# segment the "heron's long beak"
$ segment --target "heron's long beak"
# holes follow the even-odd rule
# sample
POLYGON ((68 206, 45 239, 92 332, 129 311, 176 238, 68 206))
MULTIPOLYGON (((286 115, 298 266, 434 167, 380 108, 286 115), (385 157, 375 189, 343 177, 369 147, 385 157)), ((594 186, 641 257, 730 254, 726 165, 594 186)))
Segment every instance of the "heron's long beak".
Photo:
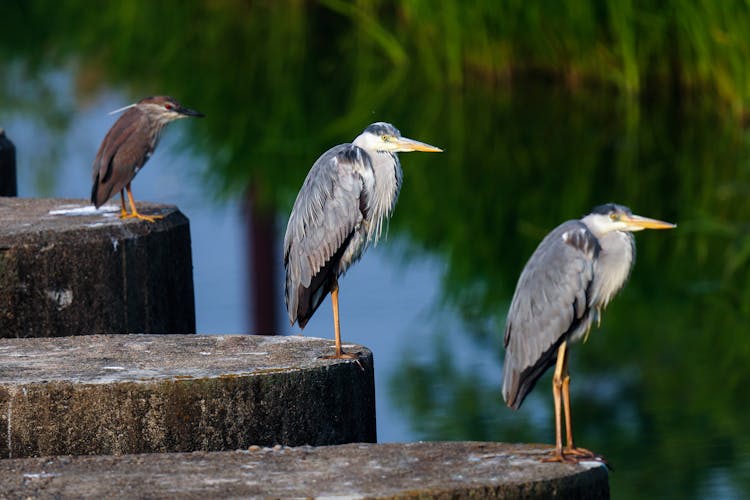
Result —
POLYGON ((183 108, 182 106, 175 110, 175 111, 182 115, 192 117, 205 117, 205 115, 201 112, 184 107, 183 108))
POLYGON ((395 146, 395 152, 410 152, 414 151, 429 152, 443 152, 443 150, 437 147, 415 140, 403 137, 399 137, 391 141, 395 146))
POLYGON ((655 219, 653 219, 636 215, 624 215, 620 220, 628 225, 632 230, 655 229, 669 229, 674 228, 677 226, 671 223, 655 219))

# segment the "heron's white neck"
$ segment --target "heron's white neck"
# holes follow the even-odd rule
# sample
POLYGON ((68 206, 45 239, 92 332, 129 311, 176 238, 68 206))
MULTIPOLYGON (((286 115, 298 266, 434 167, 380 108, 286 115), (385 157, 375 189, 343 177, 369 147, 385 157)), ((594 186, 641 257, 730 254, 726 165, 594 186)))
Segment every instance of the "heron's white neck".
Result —
POLYGON ((595 279, 592 288, 592 304, 600 309, 605 307, 626 282, 632 269, 636 257, 635 246, 635 239, 633 233, 622 231, 612 231, 599 236, 600 251, 596 263, 595 279))
POLYGON ((397 154, 386 152, 376 152, 370 154, 375 180, 375 187, 371 202, 372 209, 371 222, 368 233, 368 239, 375 245, 382 234, 383 224, 392 214, 395 207, 402 184, 403 174, 397 154))

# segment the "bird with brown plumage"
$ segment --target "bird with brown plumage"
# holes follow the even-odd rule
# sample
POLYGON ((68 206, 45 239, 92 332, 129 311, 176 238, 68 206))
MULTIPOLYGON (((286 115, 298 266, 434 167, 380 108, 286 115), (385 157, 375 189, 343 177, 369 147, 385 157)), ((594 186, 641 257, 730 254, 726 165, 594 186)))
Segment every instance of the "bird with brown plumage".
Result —
POLYGON ((151 222, 164 217, 156 215, 142 215, 137 211, 131 189, 131 182, 150 157, 158 144, 164 126, 172 121, 188 117, 205 117, 202 113, 185 107, 170 96, 145 97, 138 102, 112 112, 126 111, 115 123, 107 133, 100 147, 93 164, 93 181, 91 201, 97 209, 119 191, 121 196, 121 206, 120 219, 135 218, 151 222), (131 210, 128 214, 125 205, 125 194, 126 190, 131 210))

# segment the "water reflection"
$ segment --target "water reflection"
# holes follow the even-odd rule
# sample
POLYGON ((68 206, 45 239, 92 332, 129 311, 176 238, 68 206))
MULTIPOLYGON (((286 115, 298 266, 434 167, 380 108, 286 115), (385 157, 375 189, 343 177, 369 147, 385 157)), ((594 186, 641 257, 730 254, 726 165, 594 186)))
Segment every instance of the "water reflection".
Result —
MULTIPOLYGON (((85 197, 88 193, 91 160, 112 119, 104 113, 146 94, 168 92, 206 112, 208 119, 167 131, 161 148, 134 182, 139 198, 175 203, 191 218, 199 332, 253 331, 247 325, 242 200, 249 185, 260 186, 257 202, 278 214, 277 249, 292 201, 314 159, 332 144, 348 141, 375 119, 394 122, 404 133, 444 147, 443 156, 404 156, 405 184, 385 241, 341 280, 342 329, 345 340, 366 344, 375 351, 380 440, 473 439, 550 442, 553 436, 548 378, 543 380, 518 413, 502 407, 500 392, 501 335, 504 318, 519 271, 544 234, 565 219, 577 217, 601 202, 618 201, 641 213, 680 223, 671 234, 638 234, 638 261, 630 283, 606 312, 602 328, 572 351, 573 403, 578 443, 604 454, 617 468, 611 478, 614 497, 671 496, 686 498, 747 495, 750 491, 750 441, 746 438, 750 308, 750 142, 746 133, 718 117, 711 103, 678 101, 664 95, 642 103, 617 100, 607 93, 573 93, 550 86, 523 84, 501 88, 467 80, 462 87, 446 87, 422 68, 391 67, 392 52, 366 34, 346 29, 335 39, 343 18, 323 8, 290 8, 285 4, 186 3, 170 10, 168 2, 121 3, 91 10, 86 3, 45 4, 41 16, 31 7, 10 6, 0 21, 11 35, 0 42, 0 50, 15 57, 2 64, 0 123, 18 144, 21 194, 85 197), (36 36, 20 36, 18 25, 36 36)), ((330 306, 324 303, 304 333, 331 338, 330 306)), ((281 316, 284 302, 279 289, 275 302, 281 316)), ((281 256, 273 265, 282 284, 281 256)))

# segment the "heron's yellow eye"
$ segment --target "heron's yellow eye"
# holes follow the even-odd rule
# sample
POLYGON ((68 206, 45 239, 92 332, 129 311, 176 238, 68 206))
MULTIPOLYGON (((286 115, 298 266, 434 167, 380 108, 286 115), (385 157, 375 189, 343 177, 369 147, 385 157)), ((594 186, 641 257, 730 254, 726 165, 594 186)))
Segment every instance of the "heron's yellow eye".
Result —
POLYGON ((389 137, 388 135, 384 135, 381 137, 384 142, 388 142, 389 141, 389 137))
POLYGON ((619 220, 619 215, 616 213, 611 213, 610 216, 609 216, 612 221, 616 221, 619 220))

